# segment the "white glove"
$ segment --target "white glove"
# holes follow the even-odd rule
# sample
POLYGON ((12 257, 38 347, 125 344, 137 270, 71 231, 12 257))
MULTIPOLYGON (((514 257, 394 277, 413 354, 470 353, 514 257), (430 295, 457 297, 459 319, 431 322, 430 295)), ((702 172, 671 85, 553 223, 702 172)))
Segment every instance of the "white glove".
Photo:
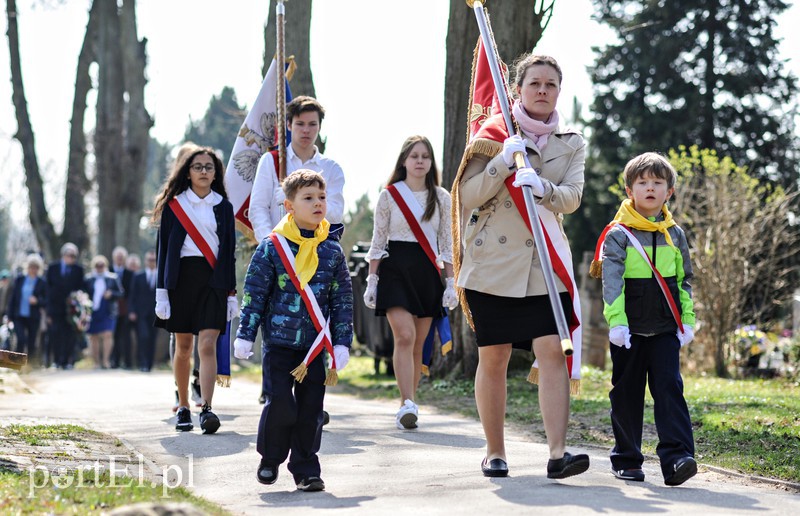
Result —
POLYGON ((235 295, 233 296, 228 296, 227 301, 227 321, 230 321, 239 315, 239 309, 237 299, 235 295))
POLYGON ((171 314, 171 310, 169 298, 168 291, 167 289, 156 289, 156 303, 155 310, 156 316, 160 319, 165 320, 170 318, 171 314))
POLYGON ((517 134, 515 134, 504 140, 502 154, 505 164, 510 168, 515 165, 514 154, 516 152, 521 152, 524 156, 527 152, 525 142, 521 136, 517 134))
POLYGON ((367 278, 367 287, 363 296, 364 302, 368 309, 375 309, 376 305, 377 292, 378 274, 369 274, 367 278))
POLYGON ((517 170, 513 185, 516 187, 520 187, 526 185, 531 187, 535 196, 542 197, 544 193, 544 186, 537 172, 532 168, 525 167, 517 170))
POLYGON ((683 325, 684 331, 682 334, 678 329, 677 335, 680 343, 680 347, 684 346, 692 341, 694 337, 693 327, 689 325, 683 325))
POLYGON ((238 338, 236 338, 234 342, 234 357, 238 359, 247 359, 253 355, 252 349, 253 347, 253 342, 248 341, 238 338))
POLYGON ((442 306, 449 308, 451 310, 455 309, 459 303, 454 284, 454 278, 449 276, 446 280, 446 286, 445 290, 443 294, 442 302, 442 306))
POLYGON ((620 347, 631 348, 630 336, 630 332, 628 326, 616 326, 611 328, 609 332, 609 341, 613 344, 620 347))
MULTIPOLYGON (((342 371, 345 367, 349 361, 349 348, 344 345, 337 345, 333 347, 333 354, 335 359, 337 371, 342 371)), ((333 365, 329 358, 329 368, 333 365)))

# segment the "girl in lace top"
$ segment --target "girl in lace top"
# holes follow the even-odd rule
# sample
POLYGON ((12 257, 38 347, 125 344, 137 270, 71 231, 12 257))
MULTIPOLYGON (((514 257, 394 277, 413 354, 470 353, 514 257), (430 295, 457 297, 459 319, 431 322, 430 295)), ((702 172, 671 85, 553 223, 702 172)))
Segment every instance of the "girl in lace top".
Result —
POLYGON ((423 345, 434 317, 442 316, 443 306, 453 308, 458 304, 453 282, 450 212, 451 201, 449 193, 439 186, 439 175, 430 141, 422 136, 411 136, 404 142, 393 172, 379 198, 374 215, 374 228, 371 246, 365 259, 369 262, 369 273, 364 300, 367 307, 375 309, 376 316, 387 316, 394 339, 393 365, 400 394, 401 407, 396 416, 396 426, 401 429, 417 428, 418 408, 414 401, 416 391, 422 372, 422 355, 423 345), (442 282, 441 267, 445 271, 446 287, 442 282))

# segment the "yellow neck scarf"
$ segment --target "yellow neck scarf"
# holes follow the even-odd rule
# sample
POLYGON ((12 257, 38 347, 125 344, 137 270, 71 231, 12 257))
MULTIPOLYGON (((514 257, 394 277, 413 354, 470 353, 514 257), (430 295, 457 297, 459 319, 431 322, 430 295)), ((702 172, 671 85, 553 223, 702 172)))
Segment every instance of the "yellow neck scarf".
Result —
POLYGON ((317 270, 319 263, 319 259, 317 251, 318 245, 328 237, 330 224, 325 218, 315 230, 314 237, 308 238, 302 236, 299 228, 296 223, 292 214, 287 214, 277 225, 273 231, 283 236, 293 242, 299 244, 299 249, 295 257, 295 266, 298 278, 302 289, 306 286, 317 270))
POLYGON ((658 222, 651 221, 635 210, 632 199, 625 199, 618 210, 611 224, 620 223, 632 228, 645 231, 657 231, 664 234, 667 244, 674 247, 671 237, 667 229, 672 226, 676 225, 671 214, 665 204, 662 208, 662 212, 665 220, 658 222))

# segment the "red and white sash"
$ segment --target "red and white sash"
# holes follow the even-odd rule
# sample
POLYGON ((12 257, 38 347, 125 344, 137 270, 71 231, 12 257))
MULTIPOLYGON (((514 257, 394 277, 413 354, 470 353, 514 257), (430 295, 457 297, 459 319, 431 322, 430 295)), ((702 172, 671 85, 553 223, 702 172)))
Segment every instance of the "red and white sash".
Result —
MULTIPOLYGON (((428 258, 436 270, 440 274, 444 264, 437 260, 438 254, 437 235, 430 221, 423 221, 424 210, 410 189, 404 181, 400 181, 387 187, 387 188, 403 214, 412 232, 428 258)), ((452 339, 449 330, 449 319, 446 312, 443 316, 434 318, 428 335, 423 345, 423 361, 422 368, 423 374, 428 375, 429 360, 432 355, 434 332, 438 330, 442 346, 441 351, 443 356, 452 350, 452 339)))
POLYGON ((438 252, 437 236, 432 224, 428 221, 423 221, 424 209, 413 195, 413 193, 404 181, 400 181, 386 187, 399 207, 411 229, 415 237, 438 272, 442 268, 442 264, 437 260, 438 252))
POLYGON ((189 236, 204 256, 212 268, 215 268, 220 243, 218 235, 214 231, 210 231, 205 225, 201 223, 188 198, 185 191, 172 199, 168 204, 189 236))
POLYGON ((667 302, 673 316, 681 333, 684 332, 681 316, 678 310, 676 302, 670 292, 665 280, 656 268, 650 257, 646 252, 639 240, 635 236, 624 224, 616 224, 625 234, 632 245, 649 265, 667 302))
MULTIPOLYGON (((566 287, 572 301, 573 313, 572 319, 567 321, 572 339, 574 353, 566 358, 570 380, 580 380, 581 349, 582 337, 580 298, 579 300, 578 290, 574 277, 571 252, 555 214, 551 211, 541 206, 537 206, 537 213, 545 238, 548 252, 554 273, 566 287)), ((532 231, 521 187, 512 186, 516 174, 512 174, 504 181, 514 202, 528 229, 532 231)), ((534 366, 538 368, 538 361, 534 361, 534 366)))
MULTIPOLYGON (((293 284, 301 296, 318 334, 301 365, 292 372, 298 382, 302 382, 307 373, 308 366, 321 352, 325 348, 331 356, 332 366, 328 374, 330 378, 332 371, 335 379, 336 366, 330 330, 330 319, 325 318, 313 292, 308 284, 304 288, 300 289, 300 283, 295 266, 295 258, 286 238, 274 232, 269 235, 282 262, 288 273, 293 284)), ((335 381, 331 384, 326 378, 326 385, 335 385, 335 381)))

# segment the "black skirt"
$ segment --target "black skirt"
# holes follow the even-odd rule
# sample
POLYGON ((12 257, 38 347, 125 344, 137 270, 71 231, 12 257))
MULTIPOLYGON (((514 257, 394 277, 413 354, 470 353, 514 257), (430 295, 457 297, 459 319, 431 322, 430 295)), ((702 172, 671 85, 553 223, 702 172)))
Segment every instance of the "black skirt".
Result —
POLYGON ((176 289, 169 291, 169 296, 171 313, 169 319, 163 320, 156 318, 155 326, 163 328, 172 333, 191 333, 197 335, 201 330, 210 329, 225 331, 227 319, 227 292, 223 289, 215 289, 209 286, 213 270, 204 257, 185 257, 180 259, 180 267, 176 289))
MULTIPOLYGON (((514 348, 531 351, 533 339, 549 335, 558 335, 558 331, 548 295, 532 296, 520 298, 497 296, 466 289, 465 294, 472 316, 476 334, 478 347, 512 343, 514 348)), ((563 311, 567 321, 571 320, 573 313, 572 302, 568 292, 560 293, 563 311)))
POLYGON ((401 307, 417 317, 436 317, 443 313, 442 300, 444 289, 440 273, 432 264, 420 245, 416 242, 389 241, 387 250, 390 255, 381 261, 378 271, 379 277, 375 314, 383 317, 389 308, 401 307))

